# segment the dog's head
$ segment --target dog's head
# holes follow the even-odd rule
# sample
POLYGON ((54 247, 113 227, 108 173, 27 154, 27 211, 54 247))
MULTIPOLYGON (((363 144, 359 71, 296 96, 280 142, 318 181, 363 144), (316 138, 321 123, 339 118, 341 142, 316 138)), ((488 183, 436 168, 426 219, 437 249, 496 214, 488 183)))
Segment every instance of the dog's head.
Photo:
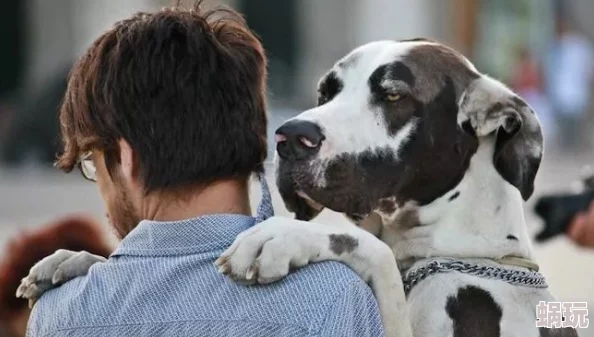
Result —
POLYGON ((411 202, 419 206, 428 204, 456 186, 464 176, 471 158, 484 138, 496 138, 492 163, 501 177, 516 188, 525 200, 532 194, 534 179, 541 161, 543 140, 537 117, 527 104, 502 84, 478 72, 468 60, 456 51, 437 43, 419 39, 404 41, 378 41, 359 47, 337 62, 319 81, 317 106, 288 121, 276 131, 277 149, 277 184, 288 209, 296 213, 297 218, 307 220, 313 218, 325 207, 345 214, 354 221, 360 221, 374 211, 389 213, 411 202))

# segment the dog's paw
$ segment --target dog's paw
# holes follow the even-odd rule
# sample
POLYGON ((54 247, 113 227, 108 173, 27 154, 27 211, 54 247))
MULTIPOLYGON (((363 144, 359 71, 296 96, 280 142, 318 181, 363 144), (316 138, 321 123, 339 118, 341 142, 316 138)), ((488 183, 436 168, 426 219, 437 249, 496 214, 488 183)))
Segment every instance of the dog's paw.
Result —
POLYGON ((283 278, 289 273, 291 268, 298 268, 306 265, 320 255, 319 251, 321 246, 320 239, 307 230, 307 226, 303 226, 304 222, 287 218, 273 217, 240 234, 229 248, 215 261, 215 265, 219 267, 219 272, 242 284, 264 284, 274 282, 283 278))
POLYGON ((17 289, 16 296, 24 298, 29 300, 29 306, 32 307, 42 294, 48 290, 56 287, 65 282, 77 277, 86 275, 89 269, 93 264, 106 261, 104 257, 91 254, 85 251, 77 252, 60 249, 53 254, 44 258, 33 266, 27 276, 21 280, 21 283, 17 289))

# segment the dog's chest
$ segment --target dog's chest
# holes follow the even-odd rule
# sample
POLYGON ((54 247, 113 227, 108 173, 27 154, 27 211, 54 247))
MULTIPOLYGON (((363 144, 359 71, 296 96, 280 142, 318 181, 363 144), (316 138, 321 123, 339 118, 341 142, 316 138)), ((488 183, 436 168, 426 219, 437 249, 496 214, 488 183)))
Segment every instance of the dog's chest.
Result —
POLYGON ((477 336, 515 336, 536 337, 541 335, 535 325, 536 319, 536 306, 539 301, 553 301, 554 299, 546 289, 531 288, 511 285, 501 281, 485 279, 457 273, 435 274, 420 283, 412 289, 407 299, 410 307, 413 330, 416 336, 431 336, 435 337, 444 336, 474 336, 468 332, 475 331, 477 336))

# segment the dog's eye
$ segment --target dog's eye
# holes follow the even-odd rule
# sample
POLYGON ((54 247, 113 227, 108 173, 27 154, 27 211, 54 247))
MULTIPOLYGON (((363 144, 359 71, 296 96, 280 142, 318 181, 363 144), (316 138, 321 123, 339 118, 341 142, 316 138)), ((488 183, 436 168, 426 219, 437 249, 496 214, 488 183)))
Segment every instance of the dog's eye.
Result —
POLYGON ((385 97, 387 101, 394 102, 398 101, 399 100, 403 97, 402 96, 401 94, 387 94, 385 97))

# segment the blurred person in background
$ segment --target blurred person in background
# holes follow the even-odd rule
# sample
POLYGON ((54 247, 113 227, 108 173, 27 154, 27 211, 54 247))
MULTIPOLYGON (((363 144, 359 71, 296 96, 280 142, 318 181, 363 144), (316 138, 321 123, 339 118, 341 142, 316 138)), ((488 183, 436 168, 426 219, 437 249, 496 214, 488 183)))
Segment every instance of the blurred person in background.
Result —
MULTIPOLYGON (((267 62, 263 47, 238 13, 231 10, 202 10, 199 3, 193 9, 167 8, 155 13, 139 13, 118 23, 98 38, 73 68, 59 116, 64 149, 56 165, 68 173, 79 166, 85 178, 97 183, 111 226, 122 241, 107 261, 95 264, 85 277, 76 278, 43 294, 35 305, 28 326, 29 336, 288 336, 337 336, 346 333, 359 336, 384 336, 378 305, 369 286, 344 264, 336 262, 321 262, 301 269, 272 285, 247 287, 231 281, 219 272, 214 262, 241 232, 273 215, 270 195, 263 177, 267 146, 266 82, 267 62), (253 216, 249 196, 249 178, 258 175, 263 189, 261 204, 253 216)), ((28 282, 23 282, 22 295, 35 290, 28 282)))
POLYGON ((30 311, 27 300, 16 298, 15 294, 22 278, 28 275, 30 269, 36 262, 60 249, 64 249, 76 251, 87 251, 107 258, 112 250, 98 224, 91 218, 84 216, 73 215, 60 218, 50 224, 30 232, 17 236, 9 243, 0 259, 0 337, 25 337, 30 311))
POLYGON ((572 220, 569 226, 568 235, 572 241, 581 246, 585 247, 594 248, 594 202, 592 202, 589 209, 576 215, 572 220))
POLYGON ((542 73, 542 69, 538 61, 533 55, 529 49, 525 47, 520 47, 517 54, 517 58, 512 80, 512 87, 537 113, 546 139, 553 135, 554 131, 554 124, 551 107, 550 103, 544 91, 544 86, 542 73))
POLYGON ((582 140, 582 127, 591 99, 591 84, 594 70, 592 45, 588 38, 571 27, 566 14, 559 14, 555 23, 555 37, 549 59, 547 75, 548 91, 557 124, 560 144, 564 150, 579 150, 582 140))

